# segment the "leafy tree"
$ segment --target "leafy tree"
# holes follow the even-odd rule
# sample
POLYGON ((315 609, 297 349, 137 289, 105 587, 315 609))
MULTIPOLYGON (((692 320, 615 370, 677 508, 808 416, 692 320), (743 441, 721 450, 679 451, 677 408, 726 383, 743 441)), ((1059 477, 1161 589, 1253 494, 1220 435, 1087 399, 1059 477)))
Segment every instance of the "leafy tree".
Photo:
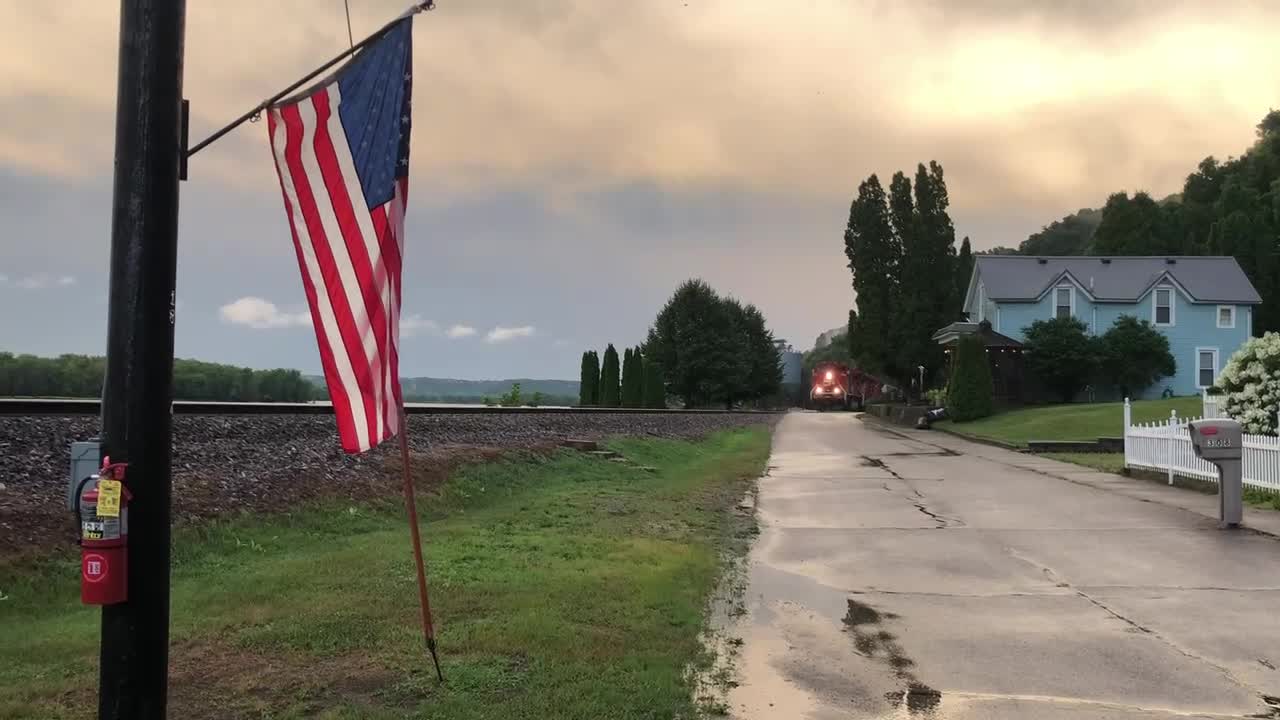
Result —
POLYGON ((516 407, 521 406, 523 402, 520 383, 513 383, 510 390, 501 396, 498 402, 502 407, 516 407))
POLYGON ((646 359, 644 363, 645 376, 644 387, 644 407, 651 408, 666 408, 666 391, 663 371, 661 364, 651 359, 646 359))
POLYGON ((946 397, 948 417, 958 422, 966 422, 991 415, 993 411, 993 382, 985 345, 978 335, 970 334, 961 337, 956 345, 954 363, 946 397))
POLYGON ((1018 249, 1012 248, 1005 246, 996 246, 985 250, 980 250, 975 254, 982 255, 1016 255, 1020 254, 1018 249))
POLYGON ((770 397, 777 394, 781 388, 782 375, 781 358, 772 333, 767 328, 764 316, 754 305, 748 304, 742 307, 741 325, 745 331, 745 347, 747 370, 743 388, 746 398, 757 399, 770 397))
POLYGON ((1176 363, 1171 353, 1168 338, 1152 326, 1150 322, 1123 314, 1101 338, 1102 369, 1108 379, 1121 388, 1123 397, 1130 397, 1144 389, 1160 378, 1175 375, 1176 363))
POLYGON ((1127 192, 1117 192, 1109 197, 1103 209, 1103 217, 1094 235, 1092 251, 1101 255, 1153 255, 1171 252, 1166 238, 1161 237, 1162 217, 1160 206, 1146 192, 1138 192, 1131 199, 1127 192))
POLYGON ((1086 335, 1086 324, 1071 316, 1048 320, 1038 320, 1023 330, 1025 347, 1024 366, 1065 402, 1070 402, 1096 372, 1099 364, 1099 353, 1096 339, 1086 335))
POLYGON ((951 304, 954 309, 954 318, 963 319, 963 309, 973 270, 974 263, 969 236, 963 238, 956 262, 954 296, 951 304))
POLYGON ((893 374, 896 365, 891 338, 893 323, 893 305, 897 295, 897 281, 902 252, 901 243, 891 227, 887 198, 877 176, 873 174, 859 185, 858 193, 851 205, 844 237, 846 257, 853 276, 853 289, 856 296, 855 313, 851 314, 851 325, 848 340, 857 364, 872 371, 893 374))
MULTIPOLYGON (((174 365, 174 395, 178 400, 303 402, 326 397, 325 392, 295 370, 280 369, 264 371, 186 359, 176 359, 174 365)), ((102 357, 68 354, 53 358, 0 353, 0 396, 101 397, 106 360, 102 357)))
POLYGON ((1102 220, 1104 211, 1090 208, 1085 208, 1054 222, 1030 236, 1019 245, 1018 253, 1023 255, 1040 256, 1069 256, 1085 254, 1095 232, 1102 220))
POLYGON ((682 283, 657 315, 642 350, 645 356, 660 363, 666 376, 668 390, 683 401, 687 408, 724 401, 729 385, 740 381, 742 368, 734 335, 735 320, 721 297, 704 281, 696 279, 682 283))
POLYGON ((600 405, 607 407, 620 407, 620 371, 618 354, 612 343, 608 344, 603 357, 601 377, 600 405))

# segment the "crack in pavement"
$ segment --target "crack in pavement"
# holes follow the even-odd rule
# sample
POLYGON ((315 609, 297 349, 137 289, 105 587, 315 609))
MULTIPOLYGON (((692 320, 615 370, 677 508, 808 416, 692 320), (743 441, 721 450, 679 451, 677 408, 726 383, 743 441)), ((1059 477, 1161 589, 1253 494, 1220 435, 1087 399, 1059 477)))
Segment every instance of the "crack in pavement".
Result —
MULTIPOLYGON (((904 485, 914 497, 903 495, 902 497, 912 504, 915 509, 932 519, 936 524, 936 529, 944 529, 965 527, 965 523, 958 518, 949 517, 930 510, 925 502, 926 496, 907 479, 880 459, 890 455, 878 456, 862 456, 862 458, 864 465, 878 468, 884 470, 904 485)), ((888 483, 882 483, 882 489, 894 494, 901 494, 889 487, 888 483)), ((939 455, 944 453, 918 453, 916 454, 939 455)), ((898 455, 909 455, 912 453, 899 453, 898 455)))
POLYGON ((1150 636, 1186 658, 1202 663, 1215 670, 1231 682, 1255 694, 1273 710, 1268 714, 1248 716, 1263 718, 1280 718, 1280 701, 1268 695, 1237 677, 1226 667, 1184 648, 1155 630, 1144 625, 1112 608, 1104 602, 1064 580, 1052 569, 1013 548, 1006 548, 1007 553, 1012 557, 1040 570, 1057 587, 1071 590, 1075 594, 1115 618, 1128 625, 1133 631, 1150 636))

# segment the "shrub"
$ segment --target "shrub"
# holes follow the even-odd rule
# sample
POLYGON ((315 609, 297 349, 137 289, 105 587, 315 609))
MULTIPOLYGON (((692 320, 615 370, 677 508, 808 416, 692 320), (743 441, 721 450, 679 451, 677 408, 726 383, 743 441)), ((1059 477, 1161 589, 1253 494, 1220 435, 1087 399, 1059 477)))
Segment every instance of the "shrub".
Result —
POLYGON ((1246 342, 1230 359, 1219 375, 1216 385, 1221 388, 1226 397, 1221 407, 1226 415, 1241 422, 1246 432, 1257 434, 1276 432, 1276 412, 1280 397, 1280 334, 1269 332, 1260 337, 1253 338, 1246 342))
POLYGON ((925 395, 930 406, 935 407, 945 407, 947 404, 947 387, 926 390, 925 395))
POLYGON ((513 383, 510 391, 500 397, 499 404, 504 407, 517 407, 523 404, 520 383, 513 383))
POLYGON ((1063 402, 1070 402, 1080 390, 1097 371, 1099 364, 1099 341, 1086 334, 1086 324, 1074 318, 1066 317, 1037 321, 1024 329, 1026 353, 1023 358, 1026 369, 1038 377, 1045 386, 1059 395, 1063 402))
POLYGON ((956 346, 954 362, 947 400, 947 416, 958 422, 965 422, 988 416, 993 413, 993 383, 985 346, 981 338, 975 335, 962 336, 956 346))
POLYGON ((1176 371, 1176 363, 1170 351, 1168 338, 1157 330, 1150 322, 1126 315, 1121 315, 1101 338, 1101 366, 1106 377, 1120 388, 1123 397, 1131 397, 1149 386, 1159 378, 1173 376, 1176 371))

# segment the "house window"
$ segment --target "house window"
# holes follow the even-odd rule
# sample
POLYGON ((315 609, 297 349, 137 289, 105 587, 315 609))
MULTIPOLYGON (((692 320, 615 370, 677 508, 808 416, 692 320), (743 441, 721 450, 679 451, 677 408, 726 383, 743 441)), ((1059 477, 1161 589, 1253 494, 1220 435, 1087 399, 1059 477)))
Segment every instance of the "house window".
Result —
POLYGON ((1072 316, 1073 294, 1073 289, 1069 287, 1060 287, 1055 289, 1055 318, 1064 318, 1072 316))
POLYGON ((1154 325, 1173 325, 1174 321, 1173 310, 1172 289, 1166 288, 1155 290, 1154 325))
POLYGON ((1197 348, 1197 387, 1202 389, 1212 386, 1217 374, 1218 348, 1197 348))
POLYGON ((1217 308, 1217 328, 1235 328, 1235 305, 1219 305, 1217 308))

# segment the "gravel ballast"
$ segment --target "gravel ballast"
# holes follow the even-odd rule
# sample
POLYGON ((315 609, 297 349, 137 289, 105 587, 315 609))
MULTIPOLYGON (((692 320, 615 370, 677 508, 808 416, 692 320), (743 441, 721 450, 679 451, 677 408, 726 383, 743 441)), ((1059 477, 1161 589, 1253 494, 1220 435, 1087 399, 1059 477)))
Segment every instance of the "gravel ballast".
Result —
MULTIPOLYGON (((284 510, 306 500, 329 497, 363 498, 396 490, 399 467, 398 445, 393 440, 364 455, 348 456, 339 448, 334 420, 330 415, 174 415, 173 512, 178 521, 242 511, 284 510)), ((420 483, 443 474, 453 463, 490 457, 505 450, 546 449, 570 438, 600 439, 622 435, 694 439, 722 429, 777 422, 781 414, 737 413, 710 414, 534 413, 528 414, 426 414, 409 416, 410 444, 414 454, 415 479, 420 483)), ((5 470, 0 476, 0 555, 74 541, 74 523, 64 507, 71 441, 92 439, 99 430, 99 418, 84 416, 0 416, 0 457, 5 458, 5 470)))

